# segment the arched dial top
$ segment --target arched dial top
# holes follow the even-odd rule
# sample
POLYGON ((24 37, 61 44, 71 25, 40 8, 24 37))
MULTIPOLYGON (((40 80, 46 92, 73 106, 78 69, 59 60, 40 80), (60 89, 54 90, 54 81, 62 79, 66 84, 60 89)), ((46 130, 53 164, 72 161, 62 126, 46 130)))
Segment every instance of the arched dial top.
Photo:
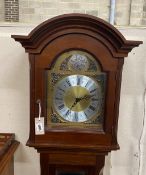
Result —
POLYGON ((104 104, 104 99, 106 80, 106 73, 102 72, 100 64, 97 61, 94 56, 87 52, 82 50, 77 50, 73 50, 65 51, 57 56, 56 60, 49 71, 48 78, 49 82, 48 95, 48 126, 52 125, 55 126, 69 126, 90 127, 91 125, 97 127, 98 126, 102 127, 103 118, 104 118, 103 114, 104 104))
POLYGON ((71 50, 63 53, 58 56, 55 63, 53 64, 52 69, 54 71, 58 71, 73 72, 77 72, 81 73, 88 72, 94 72, 94 74, 98 72, 101 72, 101 68, 99 64, 92 55, 86 52, 87 51, 75 50, 71 50))

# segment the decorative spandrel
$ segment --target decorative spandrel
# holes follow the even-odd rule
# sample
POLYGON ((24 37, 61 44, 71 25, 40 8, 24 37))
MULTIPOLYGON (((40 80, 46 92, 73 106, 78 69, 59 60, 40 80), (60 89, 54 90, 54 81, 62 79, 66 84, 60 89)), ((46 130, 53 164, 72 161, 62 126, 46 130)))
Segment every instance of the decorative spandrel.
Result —
POLYGON ((48 77, 47 100, 47 105, 48 127, 68 127, 91 128, 95 128, 101 130, 103 129, 104 111, 105 92, 106 84, 106 73, 101 71, 101 66, 93 56, 86 52, 77 50, 73 50, 64 53, 59 56, 58 57, 50 70, 48 70, 48 77))

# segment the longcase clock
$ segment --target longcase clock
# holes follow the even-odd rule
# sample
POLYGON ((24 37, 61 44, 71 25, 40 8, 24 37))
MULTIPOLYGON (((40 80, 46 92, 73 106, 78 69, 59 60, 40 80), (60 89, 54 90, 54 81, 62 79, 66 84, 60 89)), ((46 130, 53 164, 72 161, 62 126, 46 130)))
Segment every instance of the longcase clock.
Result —
POLYGON ((37 27, 27 36, 20 36, 14 35, 11 37, 20 42, 25 49, 29 53, 30 71, 30 133, 27 145, 36 149, 40 154, 41 175, 99 175, 104 165, 105 156, 111 151, 119 149, 117 138, 117 132, 118 114, 120 95, 120 89, 122 69, 124 59, 132 49, 143 43, 140 41, 132 41, 126 40, 118 30, 108 23, 98 18, 89 15, 79 14, 69 14, 56 17, 52 19, 48 20, 37 27), (38 133, 36 130, 36 125, 38 128, 38 133), (41 122, 39 123, 40 118, 41 122))

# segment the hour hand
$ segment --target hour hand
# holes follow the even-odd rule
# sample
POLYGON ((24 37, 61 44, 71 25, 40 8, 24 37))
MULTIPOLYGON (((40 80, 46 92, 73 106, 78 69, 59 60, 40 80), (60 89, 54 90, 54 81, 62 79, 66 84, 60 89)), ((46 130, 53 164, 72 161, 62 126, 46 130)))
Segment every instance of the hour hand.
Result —
POLYGON ((75 98, 75 100, 73 104, 70 109, 71 110, 79 101, 80 103, 81 98, 75 98))
POLYGON ((77 103, 78 102, 76 98, 75 99, 75 100, 70 109, 71 110, 77 103))

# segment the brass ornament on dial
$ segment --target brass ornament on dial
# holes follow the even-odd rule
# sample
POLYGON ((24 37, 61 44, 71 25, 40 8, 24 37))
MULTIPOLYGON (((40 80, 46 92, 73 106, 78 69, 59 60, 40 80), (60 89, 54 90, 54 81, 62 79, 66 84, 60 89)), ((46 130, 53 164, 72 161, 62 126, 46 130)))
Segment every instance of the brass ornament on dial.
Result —
POLYGON ((80 53, 74 53, 70 58, 68 63, 69 67, 70 70, 79 71, 84 71, 88 70, 89 66, 89 62, 86 56, 80 53))
POLYGON ((92 72, 96 73, 101 71, 100 65, 98 63, 92 55, 84 51, 78 50, 73 50, 65 52, 58 56, 58 57, 54 65, 53 66, 53 71, 62 71, 79 72, 92 72))

